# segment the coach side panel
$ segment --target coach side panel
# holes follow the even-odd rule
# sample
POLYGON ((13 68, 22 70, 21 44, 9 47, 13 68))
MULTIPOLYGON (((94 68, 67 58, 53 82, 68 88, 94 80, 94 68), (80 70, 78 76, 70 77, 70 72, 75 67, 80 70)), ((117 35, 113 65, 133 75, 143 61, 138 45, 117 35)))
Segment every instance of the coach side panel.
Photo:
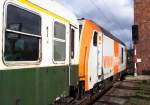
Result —
POLYGON ((115 58, 114 57, 115 50, 114 49, 114 40, 105 35, 103 35, 103 65, 104 79, 108 78, 114 74, 114 63, 113 62, 115 58))
POLYGON ((126 69, 126 47, 118 42, 118 41, 115 40, 110 38, 110 37, 104 35, 103 38, 103 65, 104 79, 108 78, 112 76, 118 75, 118 74, 126 69))

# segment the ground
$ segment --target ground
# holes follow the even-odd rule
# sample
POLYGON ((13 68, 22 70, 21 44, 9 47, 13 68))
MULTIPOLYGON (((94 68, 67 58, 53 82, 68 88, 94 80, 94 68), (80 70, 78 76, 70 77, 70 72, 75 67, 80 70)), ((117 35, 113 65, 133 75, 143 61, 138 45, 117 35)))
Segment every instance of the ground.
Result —
POLYGON ((128 76, 124 81, 116 82, 113 87, 113 88, 109 90, 106 94, 96 101, 93 105, 150 105, 150 76, 138 76, 136 77, 132 76, 128 76))

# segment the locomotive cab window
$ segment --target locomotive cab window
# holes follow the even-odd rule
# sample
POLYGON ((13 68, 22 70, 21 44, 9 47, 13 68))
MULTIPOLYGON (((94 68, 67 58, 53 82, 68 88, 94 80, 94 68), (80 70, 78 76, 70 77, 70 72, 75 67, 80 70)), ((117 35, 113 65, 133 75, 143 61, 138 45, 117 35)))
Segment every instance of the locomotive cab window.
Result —
POLYGON ((66 28, 64 24, 57 22, 55 22, 54 25, 54 38, 53 39, 54 43, 53 41, 54 45, 54 61, 65 61, 66 57, 66 28))
POLYGON ((4 53, 4 57, 5 61, 37 61, 39 58, 39 54, 41 34, 41 18, 40 16, 23 9, 20 8, 12 5, 8 5, 7 8, 6 26, 5 35, 5 40, 4 53))
POLYGON ((98 33, 96 32, 94 32, 93 41, 93 46, 97 46, 97 39, 98 33))
POLYGON ((122 65, 124 63, 123 60, 124 59, 123 56, 124 56, 123 52, 123 48, 121 48, 121 55, 122 65))

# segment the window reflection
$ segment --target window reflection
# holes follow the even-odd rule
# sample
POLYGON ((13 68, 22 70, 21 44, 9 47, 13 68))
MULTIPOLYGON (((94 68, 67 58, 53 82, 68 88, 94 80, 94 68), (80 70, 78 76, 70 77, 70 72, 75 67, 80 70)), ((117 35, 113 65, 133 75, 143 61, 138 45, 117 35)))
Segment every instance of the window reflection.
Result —
POLYGON ((19 8, 12 5, 8 5, 7 10, 7 28, 5 34, 5 49, 4 56, 6 61, 33 61, 38 60, 39 56, 39 44, 41 37, 39 37, 41 32, 41 21, 40 16, 37 15, 27 11, 19 8))

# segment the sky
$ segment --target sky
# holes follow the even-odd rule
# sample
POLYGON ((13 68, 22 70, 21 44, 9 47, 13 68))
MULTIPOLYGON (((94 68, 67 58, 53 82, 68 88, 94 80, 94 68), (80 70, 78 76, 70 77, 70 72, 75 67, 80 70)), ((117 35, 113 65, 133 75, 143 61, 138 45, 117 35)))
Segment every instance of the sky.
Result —
POLYGON ((85 18, 90 19, 94 21, 101 26, 110 32, 114 35, 119 39, 124 42, 127 46, 129 49, 132 45, 132 25, 134 24, 133 7, 133 0, 55 0, 58 2, 73 12, 74 12, 78 19, 79 18, 85 18))

